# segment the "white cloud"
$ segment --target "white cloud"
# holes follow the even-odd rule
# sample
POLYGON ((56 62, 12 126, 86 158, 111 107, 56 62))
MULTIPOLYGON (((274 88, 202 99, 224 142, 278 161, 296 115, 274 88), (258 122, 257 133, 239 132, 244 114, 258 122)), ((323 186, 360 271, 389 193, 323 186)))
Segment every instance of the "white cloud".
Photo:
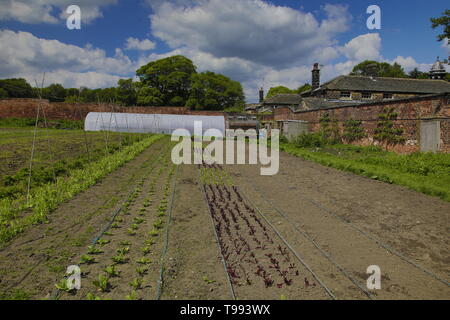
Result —
POLYGON ((128 50, 133 50, 148 51, 153 49, 157 46, 156 45, 155 43, 147 39, 142 40, 142 41, 136 38, 131 37, 127 39, 125 49, 128 50))
POLYGON ((75 2, 71 0, 2 0, 0 3, 0 20, 13 20, 25 23, 50 23, 54 24, 60 22, 59 18, 64 20, 67 15, 65 12, 68 6, 74 4, 80 6, 82 23, 89 23, 98 18, 103 17, 100 7, 109 5, 116 4, 118 0, 79 0, 75 2))
POLYGON ((338 50, 348 58, 348 59, 357 61, 370 60, 377 60, 380 58, 381 40, 381 36, 377 33, 371 33, 362 35, 356 37, 350 41, 345 45, 338 50))
POLYGON ((16 32, 8 30, 0 30, 0 43, 2 43, 2 50, 0 50, 0 78, 25 77, 33 83, 35 78, 41 78, 44 71, 48 75, 46 83, 50 81, 58 82, 66 86, 77 84, 88 86, 101 86, 113 84, 121 76, 129 76, 134 73, 135 65, 120 49, 116 49, 114 57, 108 57, 104 51, 90 46, 83 48, 73 45, 66 44, 56 40, 41 39, 27 32, 16 32))
POLYGON ((408 73, 414 69, 416 68, 420 71, 425 72, 429 72, 433 63, 418 63, 414 58, 410 56, 406 57, 401 56, 397 56, 397 57, 391 60, 387 59, 383 60, 384 61, 391 64, 396 63, 402 66, 406 73, 408 73))
POLYGON ((152 33, 173 48, 179 48, 184 46, 222 58, 235 57, 271 66, 286 67, 293 64, 312 63, 320 53, 326 52, 329 56, 322 56, 329 59, 336 56, 329 47, 335 43, 333 36, 348 29, 348 24, 351 18, 345 7, 334 5, 327 5, 323 7, 326 17, 323 21, 319 21, 310 13, 304 12, 287 7, 278 6, 259 0, 202 0, 189 5, 189 1, 180 6, 170 2, 159 4, 151 17, 152 33))

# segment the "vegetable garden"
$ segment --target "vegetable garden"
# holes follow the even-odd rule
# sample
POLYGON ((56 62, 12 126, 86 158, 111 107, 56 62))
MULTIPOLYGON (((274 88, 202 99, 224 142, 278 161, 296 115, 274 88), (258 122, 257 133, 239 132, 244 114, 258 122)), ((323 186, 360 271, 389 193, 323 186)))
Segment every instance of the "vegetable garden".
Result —
MULTIPOLYGON (((175 166, 171 160, 172 144, 167 136, 158 135, 108 134, 101 132, 86 135, 91 147, 89 159, 84 132, 50 129, 48 133, 52 143, 54 158, 37 157, 33 163, 33 176, 25 171, 29 149, 18 151, 25 164, 4 174, 1 180, 19 188, 0 200, 0 299, 122 300, 197 299, 367 299, 405 297, 444 297, 448 289, 440 266, 442 262, 418 264, 408 252, 414 242, 408 242, 408 247, 395 246, 396 235, 385 231, 387 222, 395 221, 388 210, 382 207, 360 224, 341 206, 349 203, 358 210, 358 219, 370 207, 359 198, 355 201, 352 196, 360 190, 340 194, 342 177, 329 180, 328 175, 338 175, 312 163, 300 163, 298 158, 282 154, 282 170, 292 170, 267 179, 259 175, 259 168, 254 166, 229 166, 216 164, 186 165, 175 166), (386 274, 383 284, 388 290, 373 292, 365 287, 365 268, 373 262, 379 263, 386 274), (69 280, 74 273, 67 272, 67 266, 79 266, 81 273, 81 289, 73 289, 69 280), (63 150, 74 140, 73 160, 63 150), (346 200, 331 205, 334 198, 346 200), (422 288, 420 283, 430 283, 430 287, 422 288), (329 197, 333 192, 340 196, 329 197), (404 274, 414 275, 405 279, 404 274)), ((433 203, 434 198, 421 198, 429 209, 434 203, 437 208, 425 217, 412 213, 415 222, 423 218, 430 227, 433 219, 440 221, 432 234, 442 240, 446 236, 442 214, 448 202, 433 203)), ((22 129, 0 131, 0 145, 7 145, 16 139, 30 145, 30 132, 22 129)), ((344 179, 362 185, 361 190, 376 190, 395 186, 348 176, 344 179)), ((428 168, 431 174, 445 174, 445 162, 436 157, 436 165, 428 168)), ((48 147, 48 139, 45 131, 38 132, 42 137, 36 150, 42 155, 48 147)), ((420 246, 437 255, 443 250, 431 246, 426 234, 419 239, 426 244, 420 246)), ((408 162, 407 170, 422 170, 418 156, 408 162)), ((397 223, 396 228, 402 237, 411 236, 397 223)), ((383 198, 396 194, 391 191, 383 198)), ((396 157, 388 162, 393 165, 396 157)))
POLYGON ((320 291, 313 276, 290 250, 275 231, 244 198, 237 186, 233 184, 230 177, 221 166, 216 164, 212 165, 203 164, 200 168, 200 178, 202 182, 206 200, 213 222, 225 269, 228 275, 230 287, 234 298, 247 297, 262 299, 276 299, 282 296, 293 298, 302 296, 302 290, 310 288, 320 291), (259 294, 255 298, 255 289, 259 294), (250 286, 251 291, 247 290, 250 286))

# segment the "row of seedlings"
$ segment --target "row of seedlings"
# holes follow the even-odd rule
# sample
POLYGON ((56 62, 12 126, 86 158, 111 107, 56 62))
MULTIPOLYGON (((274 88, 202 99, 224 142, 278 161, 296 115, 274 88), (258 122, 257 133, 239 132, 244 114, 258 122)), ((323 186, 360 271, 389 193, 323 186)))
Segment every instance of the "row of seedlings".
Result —
POLYGON ((215 231, 218 237, 221 253, 224 258, 228 275, 233 286, 239 290, 245 296, 249 293, 255 295, 252 289, 259 289, 260 298, 277 298, 282 293, 297 297, 300 289, 317 287, 315 282, 308 280, 309 272, 305 271, 302 278, 300 271, 290 253, 278 236, 245 200, 236 186, 232 184, 231 179, 221 166, 216 164, 212 165, 204 164, 201 167, 201 174, 207 203, 214 222, 215 231))
MULTIPOLYGON (((143 191, 146 186, 146 181, 150 181, 148 184, 150 187, 156 183, 162 171, 159 169, 154 177, 153 174, 158 165, 168 157, 168 148, 165 148, 162 154, 147 161, 144 167, 151 163, 147 174, 144 175, 137 184, 135 188, 123 204, 119 215, 114 218, 108 231, 103 233, 102 237, 93 245, 89 246, 86 254, 81 256, 79 264, 82 270, 82 287, 80 292, 71 292, 72 294, 78 293, 78 296, 86 291, 84 283, 93 290, 82 296, 89 300, 98 300, 102 298, 97 293, 107 294, 114 288, 120 287, 120 285, 112 286, 113 278, 121 282, 122 275, 125 270, 119 271, 120 266, 128 264, 130 260, 129 255, 132 243, 127 238, 136 234, 137 226, 143 221, 139 214, 133 217, 132 213, 142 195, 143 191), (98 273, 98 275, 92 282, 90 287, 87 280, 91 273, 98 273), (111 258, 111 263, 103 264, 111 258)), ((67 281, 64 280, 56 287, 62 291, 68 291, 67 281)))
MULTIPOLYGON (((172 165, 165 179, 161 184, 163 185, 162 191, 162 195, 156 209, 150 207, 152 204, 152 200, 156 192, 156 185, 152 184, 149 191, 149 197, 144 201, 143 206, 139 209, 141 214, 147 214, 154 211, 154 216, 151 222, 146 225, 145 232, 139 238, 144 239, 140 249, 140 257, 137 261, 136 271, 137 275, 130 284, 131 286, 131 292, 126 299, 135 300, 146 298, 148 299, 154 296, 149 290, 142 292, 143 287, 142 283, 147 283, 147 288, 154 291, 156 287, 158 271, 158 259, 153 259, 161 250, 162 243, 160 233, 164 229, 165 223, 164 218, 167 214, 168 202, 175 167, 172 165)), ((169 162, 167 160, 163 168, 167 170, 169 162)))

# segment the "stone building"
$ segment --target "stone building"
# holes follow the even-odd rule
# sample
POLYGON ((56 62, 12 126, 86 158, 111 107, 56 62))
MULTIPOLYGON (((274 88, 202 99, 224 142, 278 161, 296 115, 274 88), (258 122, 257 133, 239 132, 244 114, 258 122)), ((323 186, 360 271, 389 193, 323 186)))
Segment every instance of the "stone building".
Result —
POLYGON ((295 110, 315 110, 351 104, 360 104, 377 101, 387 101, 399 99, 404 99, 433 94, 450 93, 450 82, 443 80, 446 74, 445 66, 438 59, 429 71, 430 79, 389 78, 385 77, 353 76, 345 75, 339 76, 325 83, 320 84, 320 71, 319 64, 315 63, 312 70, 312 89, 300 94, 280 94, 262 101, 251 108, 253 112, 267 112, 282 107, 289 107, 295 110))
POLYGON ((361 102, 374 101, 379 101, 397 99, 409 98, 422 95, 435 94, 450 92, 450 83, 446 81, 436 78, 438 80, 397 78, 354 76, 340 76, 319 86, 317 89, 306 92, 301 95, 303 97, 314 97, 324 99, 330 101, 357 101, 361 102))
POLYGON ((443 80, 446 74, 443 64, 438 60, 430 70, 430 79, 383 78, 379 77, 355 76, 340 76, 320 85, 320 72, 319 65, 315 64, 312 71, 312 78, 313 88, 309 91, 300 94, 281 94, 265 100, 261 103, 261 108, 270 108, 273 112, 271 116, 266 116, 264 126, 268 128, 279 128, 285 136, 293 138, 301 131, 317 132, 320 128, 320 120, 325 114, 338 122, 340 131, 343 131, 345 121, 351 119, 359 121, 368 137, 354 143, 362 145, 370 145, 379 143, 373 138, 379 115, 383 113, 385 108, 392 108, 398 115, 398 119, 393 121, 395 128, 402 130, 406 143, 389 147, 392 151, 409 153, 419 151, 444 152, 450 152, 450 83, 443 80))

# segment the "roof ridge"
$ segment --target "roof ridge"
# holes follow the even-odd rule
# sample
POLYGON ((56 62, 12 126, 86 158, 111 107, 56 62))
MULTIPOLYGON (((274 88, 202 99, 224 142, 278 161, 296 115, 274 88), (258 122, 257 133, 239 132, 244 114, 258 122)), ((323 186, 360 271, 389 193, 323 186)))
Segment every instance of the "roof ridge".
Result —
MULTIPOLYGON (((372 78, 381 79, 388 79, 401 80, 420 81, 424 81, 443 82, 448 83, 450 84, 448 81, 440 79, 423 79, 407 78, 389 77, 374 77, 372 78)), ((342 75, 343 77, 362 78, 371 78, 370 76, 354 75, 342 75)), ((337 79, 338 77, 334 78, 337 79)))

